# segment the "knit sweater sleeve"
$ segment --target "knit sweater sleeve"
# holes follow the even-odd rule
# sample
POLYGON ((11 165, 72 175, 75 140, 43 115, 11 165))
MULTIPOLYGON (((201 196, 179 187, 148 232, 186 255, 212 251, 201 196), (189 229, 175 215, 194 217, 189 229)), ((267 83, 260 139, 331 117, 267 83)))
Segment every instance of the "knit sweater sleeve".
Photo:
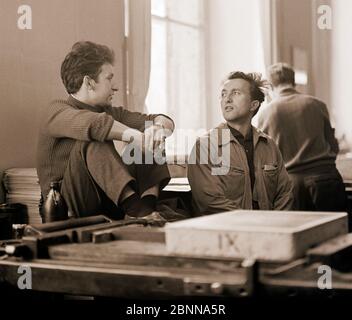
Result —
POLYGON ((326 104, 321 102, 320 104, 322 115, 323 113, 324 129, 324 133, 326 141, 328 142, 330 146, 332 151, 337 154, 338 154, 339 150, 339 145, 337 140, 335 136, 335 130, 331 125, 329 113, 328 109, 326 105, 326 104))
POLYGON ((65 137, 85 141, 104 141, 111 129, 114 119, 109 115, 105 113, 100 113, 92 112, 88 110, 76 109, 71 106, 64 103, 57 102, 51 104, 49 108, 44 122, 48 135, 57 138, 63 138, 65 137))
POLYGON ((147 121, 152 121, 159 116, 163 116, 169 119, 173 122, 171 118, 163 114, 146 114, 138 112, 133 112, 128 110, 123 107, 115 107, 107 106, 105 110, 107 114, 111 115, 114 120, 118 121, 131 128, 136 129, 143 132, 148 125, 147 121))

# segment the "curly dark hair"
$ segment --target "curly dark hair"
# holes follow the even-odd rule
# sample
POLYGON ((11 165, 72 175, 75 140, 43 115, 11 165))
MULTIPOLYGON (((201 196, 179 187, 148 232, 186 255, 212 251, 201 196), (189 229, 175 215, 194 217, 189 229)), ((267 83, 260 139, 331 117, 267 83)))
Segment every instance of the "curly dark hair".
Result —
POLYGON ((230 73, 229 73, 225 80, 242 79, 246 81, 250 84, 250 92, 252 100, 258 100, 261 104, 265 99, 265 90, 269 89, 270 88, 270 84, 267 80, 263 79, 262 78, 262 74, 253 72, 254 73, 246 73, 239 71, 235 71, 230 73))
POLYGON ((113 50, 106 46, 87 41, 81 41, 74 44, 70 52, 66 56, 61 66, 61 78, 66 89, 69 94, 76 93, 81 88, 84 76, 88 76, 96 81, 101 69, 102 65, 106 63, 114 64, 114 54, 113 50))

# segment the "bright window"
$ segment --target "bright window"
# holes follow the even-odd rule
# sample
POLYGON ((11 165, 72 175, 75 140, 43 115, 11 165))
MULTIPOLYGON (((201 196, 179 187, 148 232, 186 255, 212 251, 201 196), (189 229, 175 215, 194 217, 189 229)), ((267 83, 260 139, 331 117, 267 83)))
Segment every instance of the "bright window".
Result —
POLYGON ((219 99, 221 82, 228 73, 234 70, 264 72, 264 55, 262 39, 260 0, 152 0, 152 31, 150 84, 147 99, 148 112, 155 113, 165 113, 172 117, 176 124, 176 129, 184 129, 181 133, 177 130, 167 141, 167 153, 188 154, 195 140, 195 134, 199 135, 223 121, 219 99), (187 140, 191 135, 192 139, 187 140))
MULTIPOLYGON (((204 62, 203 0, 152 0, 152 25, 151 66, 150 85, 147 98, 148 111, 152 113, 165 113, 174 119, 177 129, 194 129, 205 128, 206 124, 205 100, 204 93, 205 89, 204 62)), ((186 153, 184 143, 171 138, 168 144, 168 150, 173 150, 174 144, 178 144, 173 151, 179 153, 186 153)))

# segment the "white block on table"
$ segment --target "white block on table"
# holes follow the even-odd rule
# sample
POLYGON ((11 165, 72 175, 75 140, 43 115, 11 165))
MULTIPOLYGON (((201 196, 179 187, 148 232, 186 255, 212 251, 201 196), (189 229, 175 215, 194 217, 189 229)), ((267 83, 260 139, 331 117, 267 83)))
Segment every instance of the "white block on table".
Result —
POLYGON ((288 261, 304 255, 307 249, 324 241, 349 232, 347 214, 342 212, 317 212, 283 211, 237 210, 167 224, 165 228, 166 246, 169 253, 189 256, 247 258, 269 261, 288 261))

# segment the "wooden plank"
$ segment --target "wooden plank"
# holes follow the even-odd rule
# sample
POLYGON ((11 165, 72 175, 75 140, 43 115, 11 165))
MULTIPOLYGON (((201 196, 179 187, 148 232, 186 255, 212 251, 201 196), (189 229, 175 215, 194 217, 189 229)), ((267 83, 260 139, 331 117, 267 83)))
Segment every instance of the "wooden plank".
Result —
POLYGON ((123 227, 111 228, 104 230, 100 230, 92 232, 92 243, 100 243, 115 240, 133 240, 147 242, 154 242, 165 243, 165 236, 164 232, 162 228, 135 227, 123 227))
MULTIPOLYGON (((127 298, 157 297, 162 298, 174 296, 247 296, 252 294, 254 289, 253 274, 253 265, 244 266, 221 273, 214 273, 204 269, 202 273, 195 269, 171 268, 148 266, 128 266, 106 265, 98 267, 87 263, 66 263, 49 261, 32 261, 25 264, 32 269, 32 290, 56 292, 92 296, 122 297, 127 298)), ((14 261, 0 261, 0 273, 4 281, 16 287, 19 275, 17 271, 22 262, 14 261)))
POLYGON ((82 261, 96 264, 101 263, 105 265, 109 263, 119 264, 123 264, 161 267, 201 269, 213 270, 217 272, 230 272, 236 270, 241 264, 243 259, 223 258, 186 257, 170 255, 166 249, 165 244, 159 243, 148 243, 133 241, 118 240, 107 243, 95 244, 91 243, 79 244, 68 244, 51 246, 48 250, 51 261, 83 262, 82 261))
POLYGON ((349 234, 340 236, 326 242, 315 248, 308 250, 307 255, 310 263, 316 262, 320 262, 323 264, 329 265, 332 268, 342 271, 348 271, 352 269, 352 235, 350 232, 349 234))
POLYGON ((94 216, 74 219, 70 219, 63 221, 52 222, 43 224, 39 224, 29 225, 25 228, 24 233, 25 236, 41 235, 47 233, 76 228, 80 227, 100 224, 107 223, 111 223, 112 220, 102 215, 94 216))

